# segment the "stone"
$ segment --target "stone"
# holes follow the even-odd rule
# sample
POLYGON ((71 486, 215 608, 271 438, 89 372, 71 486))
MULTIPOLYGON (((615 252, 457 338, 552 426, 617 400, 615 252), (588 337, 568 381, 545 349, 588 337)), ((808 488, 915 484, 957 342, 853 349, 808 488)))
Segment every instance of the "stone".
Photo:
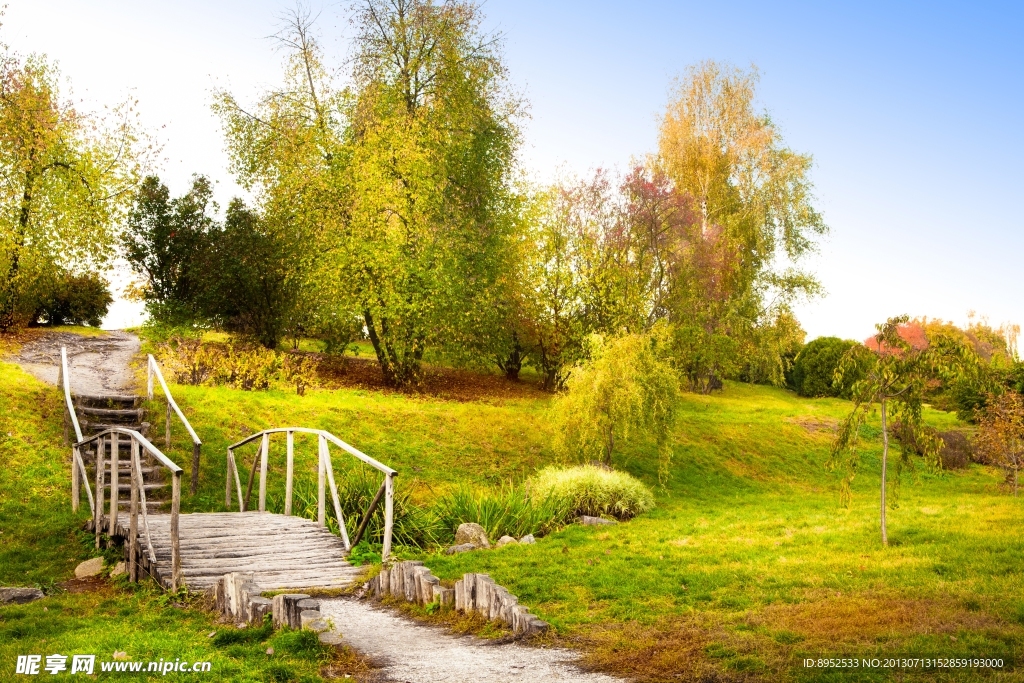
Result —
POLYGON ((127 570, 126 563, 122 561, 117 563, 110 573, 110 577, 115 577, 119 575, 126 574, 127 570))
POLYGON ((307 610, 319 610, 321 605, 320 600, 313 598, 309 598, 298 601, 295 607, 301 611, 307 610))
POLYGON ((444 554, 449 555, 476 550, 478 547, 470 543, 466 543, 448 547, 444 552, 444 554))
POLYGON ((0 604, 7 604, 11 603, 22 604, 41 599, 45 596, 40 589, 28 587, 2 587, 0 590, 0 604))
POLYGON ((463 523, 458 527, 455 537, 455 546, 469 543, 479 548, 490 548, 490 546, 485 529, 480 525, 475 523, 463 523))
POLYGON ((588 516, 582 514, 579 518, 579 523, 583 525, 596 526, 609 525, 616 524, 617 522, 599 517, 588 516))
POLYGON ((506 545, 513 544, 518 544, 518 541, 513 537, 507 535, 503 535, 496 543, 496 547, 502 547, 506 545))
POLYGON ((519 539, 519 544, 534 544, 536 541, 533 534, 528 534, 519 539))
POLYGON ((75 569, 75 577, 79 579, 89 578, 99 575, 102 571, 104 565, 102 557, 96 557, 79 564, 75 569))

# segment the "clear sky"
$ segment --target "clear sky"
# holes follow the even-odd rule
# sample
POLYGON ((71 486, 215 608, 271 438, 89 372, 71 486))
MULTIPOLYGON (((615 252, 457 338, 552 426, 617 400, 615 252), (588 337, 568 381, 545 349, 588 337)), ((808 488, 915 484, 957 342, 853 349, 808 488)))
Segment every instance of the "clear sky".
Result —
MULTIPOLYGON (((550 179, 557 168, 582 173, 597 167, 625 170, 631 159, 655 149, 657 125, 672 82, 688 65, 709 58, 761 70, 760 105, 771 113, 792 148, 814 155, 818 202, 832 231, 810 264, 827 288, 827 296, 799 306, 799 316, 810 337, 829 334, 862 339, 885 317, 903 312, 964 322, 969 309, 998 322, 1024 322, 1020 265, 1024 251, 1024 215, 1019 206, 1024 132, 1019 125, 1024 94, 1024 12, 1019 5, 987 3, 545 2, 530 0, 491 0, 484 5, 487 28, 504 33, 506 59, 513 83, 531 104, 522 162, 537 179, 550 179)), ((57 61, 87 109, 136 96, 144 121, 164 144, 162 174, 175 193, 185 190, 191 173, 205 173, 216 180, 222 204, 236 191, 227 170, 220 129, 209 108, 211 89, 226 86, 246 100, 279 78, 279 57, 269 39, 290 1, 116 2, 109 0, 10 0, 1 35, 17 52, 43 52, 57 61)), ((321 36, 330 56, 340 65, 347 51, 347 4, 318 3, 321 36)), ((120 305, 109 323, 132 322, 132 308, 120 305)))

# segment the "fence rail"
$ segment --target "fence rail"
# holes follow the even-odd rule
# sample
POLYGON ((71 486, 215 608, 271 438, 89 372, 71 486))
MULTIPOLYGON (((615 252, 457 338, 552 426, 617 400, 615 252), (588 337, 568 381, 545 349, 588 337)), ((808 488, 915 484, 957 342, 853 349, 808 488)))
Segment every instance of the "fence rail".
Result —
POLYGON ((259 471, 258 511, 266 512, 266 498, 270 435, 282 433, 286 434, 286 477, 284 515, 291 515, 294 477, 294 433, 316 434, 318 438, 318 498, 317 521, 320 526, 326 526, 326 491, 329 486, 334 511, 339 524, 339 529, 345 548, 349 550, 360 541, 375 509, 383 497, 385 504, 385 525, 382 554, 382 560, 388 560, 392 543, 394 503, 394 479, 398 472, 356 449, 325 430, 297 427, 284 427, 264 430, 249 436, 228 447, 226 459, 225 506, 230 509, 232 502, 232 480, 235 485, 239 510, 244 512, 248 509, 258 465, 259 471), (334 444, 355 458, 383 473, 384 479, 374 498, 364 514, 353 540, 349 539, 342 511, 331 459, 329 444, 334 444), (238 448, 260 439, 260 445, 248 477, 246 492, 243 497, 241 478, 234 453, 238 448))
POLYGON ((96 500, 93 512, 96 547, 100 548, 100 537, 103 530, 104 489, 106 485, 104 478, 105 459, 109 448, 110 477, 110 497, 106 528, 109 535, 114 536, 117 530, 118 508, 120 501, 119 480, 119 446, 121 436, 127 436, 131 442, 131 486, 129 534, 130 577, 134 582, 138 577, 137 553, 138 533, 138 519, 140 508, 148 554, 152 563, 157 560, 150 533, 143 476, 140 457, 140 448, 149 453, 159 465, 170 471, 172 475, 172 494, 170 518, 171 565, 171 590, 176 591, 182 586, 179 528, 180 498, 182 469, 168 458, 139 432, 125 428, 110 428, 73 444, 78 451, 89 444, 95 444, 96 456, 96 472, 95 476, 96 500))
POLYGON ((167 401, 165 436, 165 448, 170 448, 171 436, 171 414, 172 410, 184 425, 193 443, 193 448, 190 481, 190 494, 194 495, 197 491, 200 462, 201 441, 174 399, 168 387, 158 363, 152 354, 148 354, 147 363, 147 395, 150 401, 154 399, 154 376, 158 381, 167 401))

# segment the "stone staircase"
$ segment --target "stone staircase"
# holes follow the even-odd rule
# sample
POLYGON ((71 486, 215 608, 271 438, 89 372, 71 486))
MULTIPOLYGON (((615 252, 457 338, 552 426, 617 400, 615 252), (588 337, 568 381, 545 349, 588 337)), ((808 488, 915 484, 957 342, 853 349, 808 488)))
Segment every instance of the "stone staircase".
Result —
MULTIPOLYGON (((98 396, 74 395, 73 400, 76 413, 84 436, 88 437, 108 429, 117 427, 135 430, 148 439, 151 425, 144 420, 146 410, 141 407, 142 397, 118 395, 98 396)), ((148 512, 157 512, 170 497, 169 481, 167 481, 162 467, 157 466, 152 457, 143 451, 140 455, 140 461, 148 512)), ((130 504, 131 486, 131 442, 126 436, 118 442, 118 472, 119 510, 127 510, 130 504)), ((104 464, 104 500, 108 506, 111 499, 111 456, 109 443, 105 445, 104 464)), ((96 449, 94 444, 81 453, 91 480, 90 485, 95 486, 96 449)))

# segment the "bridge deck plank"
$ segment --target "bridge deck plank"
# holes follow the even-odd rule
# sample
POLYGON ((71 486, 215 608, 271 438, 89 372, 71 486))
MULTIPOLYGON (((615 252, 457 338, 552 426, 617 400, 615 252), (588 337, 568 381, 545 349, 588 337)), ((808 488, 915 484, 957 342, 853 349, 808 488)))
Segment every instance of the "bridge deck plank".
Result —
MULTIPOLYGON (((182 576, 187 587, 195 592, 207 589, 224 574, 237 571, 253 573, 255 582, 266 590, 300 589, 305 590, 346 588, 357 580, 362 571, 346 562, 347 553, 341 539, 312 520, 270 513, 245 512, 241 513, 201 513, 181 514, 179 520, 182 576)), ((149 523, 156 559, 152 571, 165 586, 170 586, 170 514, 149 514, 149 523)), ((127 514, 117 518, 117 535, 127 539, 129 531, 127 514)), ((140 530, 138 546, 142 555, 146 556, 145 539, 140 530)))

